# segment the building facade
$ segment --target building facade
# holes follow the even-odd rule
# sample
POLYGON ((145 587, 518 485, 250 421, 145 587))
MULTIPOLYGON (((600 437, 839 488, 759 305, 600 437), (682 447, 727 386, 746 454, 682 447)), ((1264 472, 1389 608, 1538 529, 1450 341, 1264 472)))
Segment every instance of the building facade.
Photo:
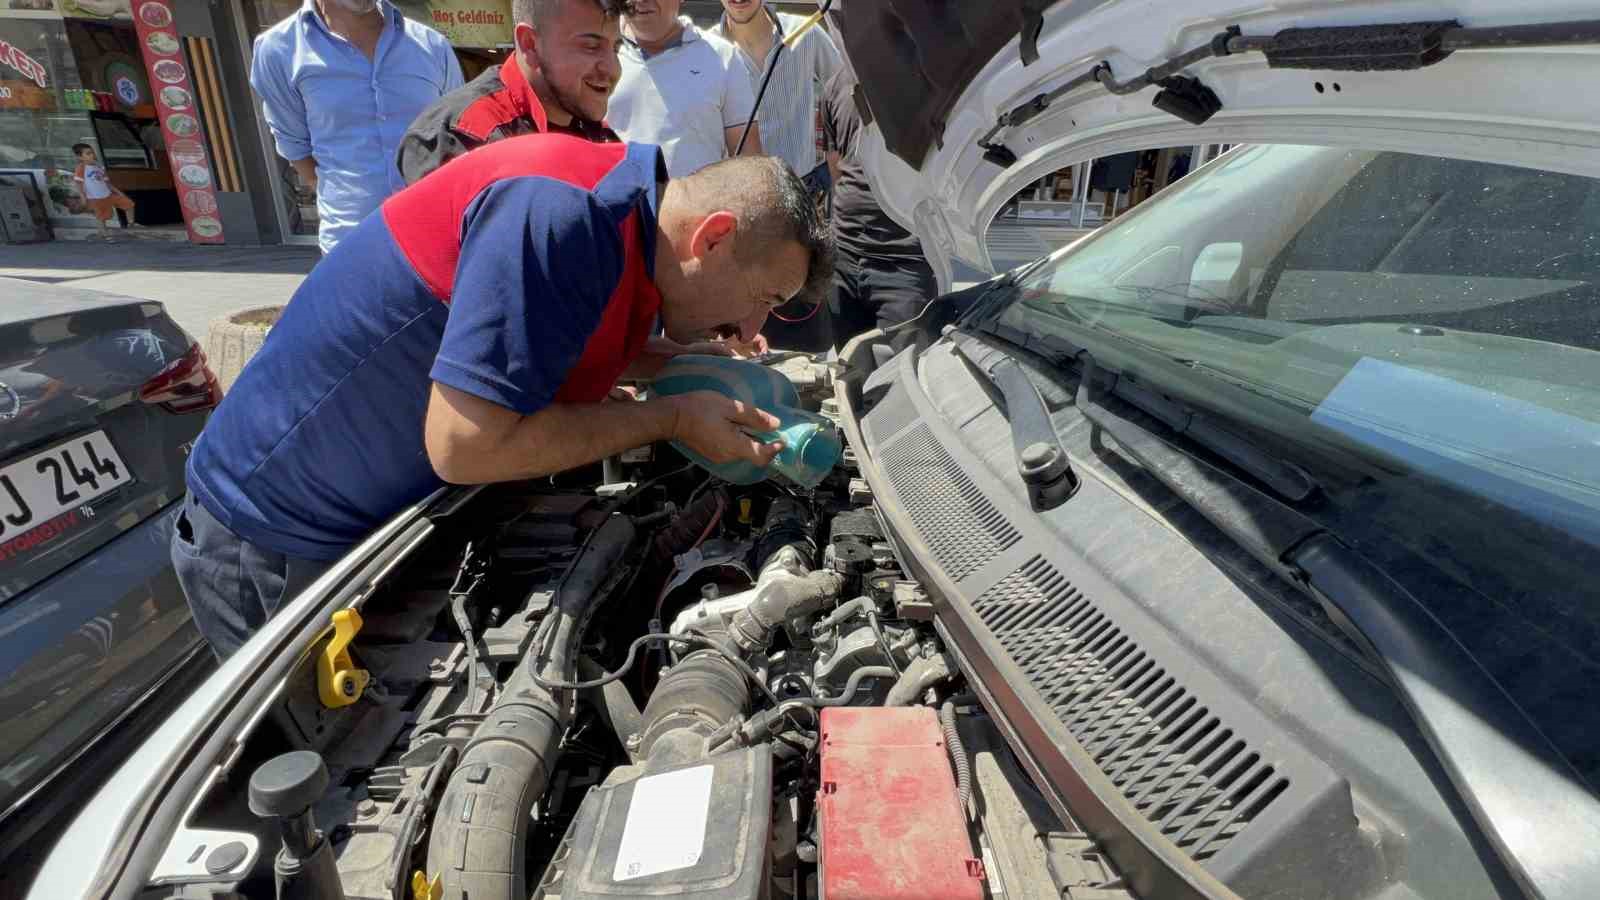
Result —
MULTIPOLYGON (((74 180, 74 145, 90 144, 112 183, 134 200, 140 238, 240 245, 315 244, 318 224, 315 198, 277 154, 248 81, 254 37, 303 7, 303 0, 0 0, 0 222, 10 218, 22 239, 0 226, 0 240, 79 239, 95 234, 93 214, 74 180)), ((435 27, 451 41, 467 80, 503 61, 512 47, 511 0, 390 0, 404 15, 435 27)), ((683 12, 704 28, 716 23, 722 8, 716 0, 686 0, 683 12)), ((785 11, 811 11, 809 3, 782 3, 785 11)))

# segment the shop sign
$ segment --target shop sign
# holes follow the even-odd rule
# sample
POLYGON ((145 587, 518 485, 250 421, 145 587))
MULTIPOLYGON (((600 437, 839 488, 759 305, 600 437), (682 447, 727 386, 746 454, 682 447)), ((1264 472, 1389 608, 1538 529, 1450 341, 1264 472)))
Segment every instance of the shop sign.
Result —
POLYGON ((0 0, 0 8, 7 8, 6 17, 11 19, 32 18, 42 18, 59 19, 61 14, 56 5, 56 0, 0 0))
POLYGON ((58 0, 62 16, 100 20, 126 21, 133 18, 129 0, 58 0))
POLYGON ((0 109, 21 109, 45 111, 54 110, 57 104, 54 93, 38 86, 30 81, 7 79, 0 79, 0 109))
POLYGON ((150 83, 155 90, 156 105, 178 190, 183 198, 181 207, 191 243, 224 243, 222 223, 216 215, 213 172, 203 134, 192 103, 192 86, 184 58, 177 51, 180 45, 175 31, 171 0, 136 0, 135 24, 150 83))
POLYGON ((0 39, 0 63, 19 73, 42 89, 49 87, 47 71, 44 65, 5 40, 0 39))
POLYGON ((125 76, 116 79, 115 86, 115 92, 125 105, 130 107, 136 105, 140 99, 141 93, 136 83, 130 78, 125 76))
POLYGON ((484 48, 512 46, 514 25, 510 0, 397 0, 396 5, 404 15, 429 25, 443 34, 454 46, 484 48))

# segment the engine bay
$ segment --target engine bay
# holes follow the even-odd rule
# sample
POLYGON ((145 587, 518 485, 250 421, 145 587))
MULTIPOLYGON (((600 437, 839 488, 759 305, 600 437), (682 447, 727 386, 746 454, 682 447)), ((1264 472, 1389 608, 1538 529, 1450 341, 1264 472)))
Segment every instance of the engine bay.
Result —
MULTIPOLYGON (((555 479, 486 488, 437 521, 435 531, 351 608, 339 611, 172 844, 148 896, 378 898, 724 897, 729 898, 975 898, 999 895, 1006 869, 1014 896, 1058 896, 1058 884, 1097 885, 1117 897, 1116 880, 1085 837, 1056 819, 986 715, 935 628, 932 601, 902 565, 847 451, 834 472, 809 491, 776 479, 747 487, 721 482, 660 444, 555 479)), ((834 416, 827 368, 801 356, 782 365, 811 410, 834 416)))

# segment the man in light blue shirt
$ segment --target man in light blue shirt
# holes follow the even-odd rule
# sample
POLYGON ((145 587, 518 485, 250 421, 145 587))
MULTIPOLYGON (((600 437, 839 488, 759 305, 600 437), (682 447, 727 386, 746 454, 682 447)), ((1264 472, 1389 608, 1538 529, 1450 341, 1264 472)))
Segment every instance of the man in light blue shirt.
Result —
POLYGON ((262 100, 265 116, 280 155, 290 162, 302 181, 316 190, 320 223, 319 244, 324 255, 386 198, 406 185, 393 163, 407 127, 420 112, 444 94, 464 84, 462 73, 448 41, 439 32, 406 18, 386 0, 308 0, 301 9, 259 36, 255 42, 250 83, 262 100))

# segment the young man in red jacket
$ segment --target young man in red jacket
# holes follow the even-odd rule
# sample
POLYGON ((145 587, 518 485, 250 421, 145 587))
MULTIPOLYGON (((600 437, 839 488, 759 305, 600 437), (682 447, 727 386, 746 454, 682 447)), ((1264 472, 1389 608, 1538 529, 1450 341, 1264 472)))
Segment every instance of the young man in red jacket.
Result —
POLYGON ((437 100, 414 120, 402 142, 396 164, 409 185, 450 160, 487 143, 522 134, 563 133, 602 143, 620 140, 604 122, 608 101, 620 75, 619 61, 621 0, 515 0, 512 6, 515 48, 502 65, 486 70, 473 81, 437 100))

